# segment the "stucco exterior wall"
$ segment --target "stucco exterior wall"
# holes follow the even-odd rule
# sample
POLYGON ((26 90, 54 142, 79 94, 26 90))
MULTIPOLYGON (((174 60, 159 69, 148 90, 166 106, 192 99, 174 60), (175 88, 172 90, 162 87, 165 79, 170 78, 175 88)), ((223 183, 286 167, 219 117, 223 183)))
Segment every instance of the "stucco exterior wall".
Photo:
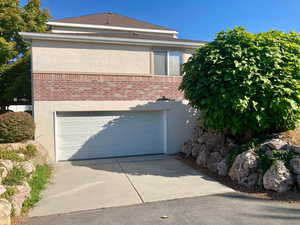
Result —
POLYGON ((178 152, 184 142, 191 136, 193 128, 195 124, 195 111, 184 101, 105 101, 34 101, 34 114, 36 125, 36 140, 44 146, 49 152, 50 161, 56 161, 55 153, 56 155, 55 138, 55 129, 56 125, 55 120, 55 113, 58 112, 87 111, 127 111, 131 110, 135 111, 162 110, 167 113, 167 154, 172 154, 178 152))
POLYGON ((33 41, 32 48, 32 60, 33 62, 32 67, 33 71, 78 72, 92 72, 117 73, 150 74, 150 51, 148 47, 133 46, 100 44, 67 42, 57 41, 33 41))

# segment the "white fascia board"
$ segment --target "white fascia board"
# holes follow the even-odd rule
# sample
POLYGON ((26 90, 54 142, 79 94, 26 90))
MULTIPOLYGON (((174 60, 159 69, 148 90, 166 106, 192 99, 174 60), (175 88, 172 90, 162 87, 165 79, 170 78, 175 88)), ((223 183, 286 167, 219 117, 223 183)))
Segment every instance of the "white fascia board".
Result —
POLYGON ((158 40, 136 39, 123 38, 105 37, 95 37, 80 35, 76 36, 72 35, 59 34, 47 33, 41 33, 23 32, 18 33, 26 40, 53 40, 53 41, 57 40, 64 41, 78 42, 99 43, 121 44, 142 45, 151 46, 155 45, 164 46, 181 47, 192 48, 196 48, 204 44, 200 43, 190 42, 182 42, 174 40, 175 41, 163 40, 158 40))
POLYGON ((178 32, 173 30, 168 30, 150 29, 135 28, 125 27, 113 26, 99 25, 81 24, 72 23, 54 22, 47 22, 47 25, 53 26, 66 27, 80 28, 95 29, 115 30, 124 31, 144 32, 151 33, 171 34, 178 34, 178 32))

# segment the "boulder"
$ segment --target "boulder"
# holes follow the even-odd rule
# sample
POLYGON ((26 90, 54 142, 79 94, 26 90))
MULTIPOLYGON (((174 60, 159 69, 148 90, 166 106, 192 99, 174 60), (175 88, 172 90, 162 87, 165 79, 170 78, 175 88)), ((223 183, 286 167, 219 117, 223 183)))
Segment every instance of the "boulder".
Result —
POLYGON ((284 164, 284 162, 279 160, 278 160, 270 167, 264 175, 263 178, 263 182, 264 188, 268 190, 272 190, 278 192, 285 192, 289 190, 293 183, 293 178, 291 174, 284 164))
POLYGON ((226 158, 221 161, 217 163, 217 171, 218 175, 222 176, 226 176, 228 173, 228 169, 229 167, 227 159, 226 158))
POLYGON ((13 162, 10 160, 0 160, 0 166, 3 167, 4 167, 9 171, 13 169, 13 162))
POLYGON ((279 150, 285 148, 288 144, 288 143, 278 138, 274 138, 274 139, 269 140, 262 144, 261 145, 261 149, 264 150, 268 148, 273 149, 279 150))
POLYGON ((207 161, 209 153, 208 155, 207 151, 200 151, 198 156, 196 160, 196 163, 198 166, 205 167, 207 166, 207 161))
POLYGON ((8 171, 6 167, 0 166, 0 182, 6 178, 8 174, 8 171))
POLYGON ((192 153, 192 147, 193 149, 192 141, 187 141, 189 142, 185 142, 182 147, 181 152, 185 154, 187 157, 191 155, 192 153))
POLYGON ((296 176, 296 180, 299 190, 300 188, 300 175, 296 176))
POLYGON ((290 144, 290 148, 294 153, 299 154, 300 154, 300 147, 299 146, 291 145, 290 144))
POLYGON ((292 171, 293 172, 299 175, 300 175, 300 158, 295 158, 290 160, 290 164, 292 171))
POLYGON ((23 162, 19 162, 17 165, 17 166, 22 168, 24 169, 26 173, 30 174, 34 172, 35 170, 35 166, 29 161, 25 161, 23 162))
POLYGON ((209 156, 207 160, 207 167, 210 171, 214 172, 218 172, 217 166, 219 162, 223 160, 223 158, 219 152, 212 152, 209 156))
POLYGON ((6 192, 6 188, 2 185, 0 185, 0 195, 4 194, 6 192))
POLYGON ((28 183, 24 181, 22 185, 19 185, 15 186, 17 193, 14 195, 13 195, 11 199, 12 205, 15 211, 16 216, 17 216, 21 215, 22 211, 22 206, 24 202, 30 195, 31 189, 28 183))
POLYGON ((258 157, 253 150, 248 150, 238 155, 235 160, 231 168, 230 167, 229 175, 233 181, 235 181, 239 184, 248 187, 252 187, 256 185, 258 181, 254 178, 258 179, 257 173, 258 161, 258 157), (257 174, 255 175, 252 174, 257 174))
POLYGON ((10 217, 12 208, 10 202, 4 199, 0 199, 0 225, 9 225, 11 224, 11 220, 10 217))
POLYGON ((198 155, 202 145, 198 144, 193 144, 192 151, 192 153, 191 153, 194 158, 195 156, 195 159, 198 155))
POLYGON ((18 157, 24 160, 25 160, 25 155, 22 153, 18 153, 18 155, 17 153, 18 157))

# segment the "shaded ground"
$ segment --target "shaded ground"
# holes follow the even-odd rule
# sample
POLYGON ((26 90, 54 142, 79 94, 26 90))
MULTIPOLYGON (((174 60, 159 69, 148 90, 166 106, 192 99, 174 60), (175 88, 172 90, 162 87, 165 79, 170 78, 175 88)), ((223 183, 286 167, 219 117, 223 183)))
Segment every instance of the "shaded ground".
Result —
POLYGON ((299 224, 300 218, 300 208, 294 204, 264 200, 237 193, 222 194, 207 196, 148 203, 138 205, 85 211, 67 214, 32 218, 24 224, 29 225, 83 225, 152 225, 199 225, 215 225, 219 224, 226 225, 254 225, 258 224, 277 225, 294 225, 299 224))
MULTIPOLYGON (((291 191, 284 193, 279 193, 272 191, 267 191, 262 188, 247 188, 237 184, 232 181, 228 176, 224 177, 210 171, 206 168, 199 167, 196 163, 194 159, 189 158, 185 158, 181 156, 176 157, 182 162, 185 163, 193 168, 206 175, 235 190, 248 195, 252 197, 254 197, 271 200, 286 201, 290 203, 296 203, 300 208, 300 194, 297 190, 291 191)), ((300 128, 299 131, 300 133, 300 128)))

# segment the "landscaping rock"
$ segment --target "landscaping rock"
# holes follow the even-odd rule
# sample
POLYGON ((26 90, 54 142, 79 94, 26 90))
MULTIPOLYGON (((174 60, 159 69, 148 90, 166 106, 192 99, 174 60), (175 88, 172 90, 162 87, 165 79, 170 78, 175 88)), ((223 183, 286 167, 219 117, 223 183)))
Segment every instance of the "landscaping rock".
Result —
POLYGON ((278 150, 282 149, 288 145, 287 142, 284 141, 278 138, 277 138, 270 140, 262 144, 261 147, 264 148, 267 146, 272 149, 274 149, 278 150))
POLYGON ((295 158, 290 160, 290 165, 292 169, 292 173, 293 172, 297 174, 300 175, 300 158, 295 158))
POLYGON ((192 145, 192 141, 187 141, 189 142, 185 142, 182 147, 181 152, 185 154, 187 157, 191 155, 192 154, 192 150, 193 146, 192 145))
POLYGON ((29 161, 24 161, 26 162, 19 162, 17 165, 17 166, 22 168, 24 169, 26 173, 30 174, 34 172, 35 170, 35 168, 33 164, 29 161))
POLYGON ((299 190, 300 188, 300 176, 299 174, 296 178, 296 179, 298 185, 299 190))
POLYGON ((299 146, 291 145, 290 144, 290 149, 294 152, 298 154, 300 154, 300 147, 299 146))
POLYGON ((10 217, 12 208, 10 202, 4 199, 0 199, 0 225, 9 225, 11 224, 11 220, 10 217))
POLYGON ((19 153, 17 154, 18 156, 19 157, 24 160, 25 160, 25 155, 23 153, 19 153))
POLYGON ((24 181, 22 185, 19 185, 15 186, 17 193, 14 195, 13 195, 11 199, 12 205, 15 211, 16 216, 22 215, 21 214, 22 210, 22 206, 24 202, 30 195, 31 189, 28 183, 24 181))
POLYGON ((220 161, 222 161, 223 158, 219 152, 212 152, 209 156, 207 160, 207 167, 210 171, 214 172, 218 172, 217 166, 220 161))
POLYGON ((196 163, 197 165, 202 167, 206 167, 207 165, 208 154, 207 151, 204 150, 204 151, 199 152, 199 154, 197 158, 196 163))
POLYGON ((8 173, 8 169, 7 171, 6 167, 2 167, 4 166, 0 167, 0 182, 2 182, 2 180, 3 180, 7 177, 8 173))
POLYGON ((192 153, 191 153, 194 158, 195 156, 195 159, 198 155, 202 145, 198 144, 194 144, 192 148, 192 153))
POLYGON ((1 160, 0 158, 0 166, 3 167, 4 167, 9 171, 13 169, 13 162, 10 160, 1 160))
POLYGON ((6 192, 6 188, 2 185, 0 185, 0 195, 4 194, 6 192))
POLYGON ((233 181, 236 181, 237 183, 247 187, 252 187, 256 185, 258 177, 257 174, 256 175, 258 164, 258 158, 256 154, 251 150, 242 153, 237 156, 229 172, 229 175, 233 181))
POLYGON ((272 190, 278 192, 284 192, 288 191, 293 183, 293 178, 289 171, 285 166, 283 161, 278 160, 268 169, 263 178, 263 182, 264 188, 268 190, 272 190))
POLYGON ((226 176, 228 173, 228 169, 229 167, 227 159, 224 159, 218 163, 217 166, 217 171, 218 175, 222 176, 226 176))

